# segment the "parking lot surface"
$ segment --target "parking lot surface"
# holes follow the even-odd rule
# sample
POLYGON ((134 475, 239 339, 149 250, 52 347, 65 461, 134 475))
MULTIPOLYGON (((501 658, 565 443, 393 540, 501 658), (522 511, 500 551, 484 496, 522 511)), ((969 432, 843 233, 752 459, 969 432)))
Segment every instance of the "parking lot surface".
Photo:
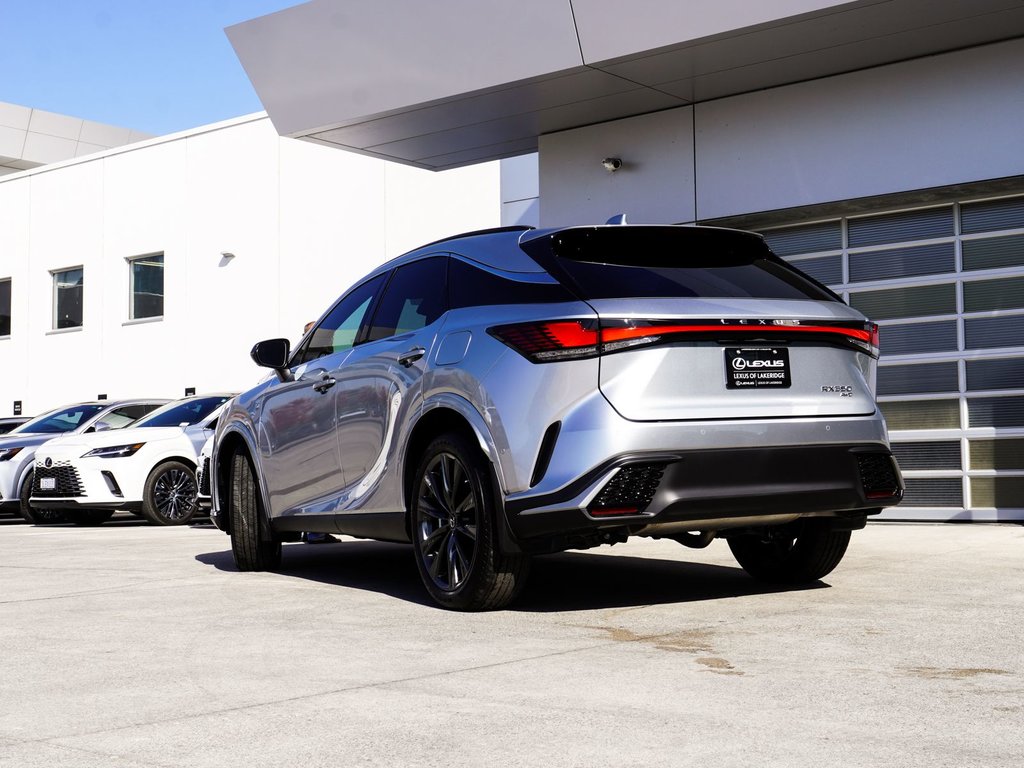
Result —
POLYGON ((0 767, 315 766, 1021 766, 1024 743, 1024 526, 873 524, 855 535, 839 569, 813 588, 780 590, 761 588, 736 566, 724 541, 698 552, 669 541, 645 541, 536 559, 528 589, 512 610, 483 614, 452 614, 428 604, 408 547, 352 540, 326 545, 286 544, 282 573, 237 573, 226 536, 211 528, 156 528, 125 520, 98 528, 34 527, 3 519, 0 532, 0 767))

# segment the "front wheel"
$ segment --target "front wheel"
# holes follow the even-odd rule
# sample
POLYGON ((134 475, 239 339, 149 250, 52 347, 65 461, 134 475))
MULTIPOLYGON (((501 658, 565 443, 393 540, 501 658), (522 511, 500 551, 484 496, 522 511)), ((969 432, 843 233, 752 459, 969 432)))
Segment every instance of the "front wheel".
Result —
POLYGON ((263 537, 261 522, 263 513, 254 471, 248 456, 241 451, 232 456, 230 483, 230 496, 228 500, 228 512, 230 516, 232 553, 237 568, 242 571, 256 571, 273 570, 281 566, 282 547, 280 541, 270 541, 263 537))
POLYGON ((819 580, 834 570, 845 554, 851 535, 849 530, 834 530, 825 522, 817 520, 802 520, 788 525, 768 528, 758 534, 748 534, 729 537, 728 544, 736 560, 747 573, 758 580, 774 583, 807 583, 819 580))
POLYGON ((446 608, 468 611, 499 609, 508 605, 522 589, 528 572, 529 561, 526 555, 503 554, 498 545, 496 529, 500 512, 495 501, 489 466, 478 450, 458 434, 447 434, 436 439, 428 446, 419 463, 414 479, 411 518, 412 535, 417 567, 428 592, 437 603, 446 608))
POLYGON ((63 523, 67 520, 64 511, 34 508, 30 505, 34 479, 34 473, 30 472, 26 477, 22 486, 19 498, 21 515, 28 523, 38 525, 63 523))
POLYGON ((142 513, 147 520, 156 525, 183 525, 191 521, 198 509, 198 487, 193 469, 182 462, 173 460, 160 464, 150 473, 144 488, 142 513))

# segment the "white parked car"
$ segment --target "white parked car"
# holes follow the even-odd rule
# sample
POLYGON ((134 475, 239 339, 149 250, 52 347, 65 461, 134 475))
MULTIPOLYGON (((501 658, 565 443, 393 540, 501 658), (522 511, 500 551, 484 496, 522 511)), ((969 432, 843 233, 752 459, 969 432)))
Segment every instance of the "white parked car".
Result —
POLYGON ((123 430, 57 438, 41 446, 36 453, 36 469, 30 502, 33 508, 63 509, 73 523, 95 526, 109 520, 116 509, 140 513, 153 524, 178 525, 188 523, 197 512, 197 485, 195 473, 198 451, 212 434, 221 406, 233 396, 230 392, 189 397, 167 404, 123 430))
POLYGON ((0 438, 0 510, 18 512, 30 523, 63 522, 63 516, 60 511, 45 507, 33 509, 29 503, 34 478, 35 454, 39 446, 60 435, 83 435, 126 427, 165 403, 167 399, 145 399, 141 400, 95 401, 74 404, 43 413, 0 438))
POLYGON ((198 489, 197 503, 203 512, 208 513, 212 503, 210 485, 210 464, 214 439, 212 435, 204 444, 199 453, 196 474, 198 489))

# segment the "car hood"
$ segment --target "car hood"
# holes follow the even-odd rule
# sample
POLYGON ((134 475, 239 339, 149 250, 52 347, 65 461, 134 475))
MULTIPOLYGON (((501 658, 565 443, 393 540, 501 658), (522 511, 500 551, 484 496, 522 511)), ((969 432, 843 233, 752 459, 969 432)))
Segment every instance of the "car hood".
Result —
POLYGON ((184 434, 185 428, 178 426, 170 427, 147 427, 118 429, 86 434, 71 434, 50 440, 50 447, 56 449, 74 446, 90 449, 170 439, 184 434))
POLYGON ((20 446, 25 447, 36 447, 55 438, 59 438, 62 433, 21 433, 17 434, 0 437, 0 448, 4 448, 20 446))

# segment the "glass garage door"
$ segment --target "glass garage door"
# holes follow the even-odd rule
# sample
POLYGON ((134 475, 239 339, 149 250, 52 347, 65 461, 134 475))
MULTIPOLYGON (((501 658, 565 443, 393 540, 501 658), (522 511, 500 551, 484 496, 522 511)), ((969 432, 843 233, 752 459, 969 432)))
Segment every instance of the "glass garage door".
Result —
POLYGON ((907 491, 903 504, 882 514, 882 519, 1024 521, 1024 195, 881 213, 764 230, 771 247, 781 256, 827 285, 881 326, 881 355, 878 378, 879 401, 888 423, 894 451, 906 477, 907 491))

